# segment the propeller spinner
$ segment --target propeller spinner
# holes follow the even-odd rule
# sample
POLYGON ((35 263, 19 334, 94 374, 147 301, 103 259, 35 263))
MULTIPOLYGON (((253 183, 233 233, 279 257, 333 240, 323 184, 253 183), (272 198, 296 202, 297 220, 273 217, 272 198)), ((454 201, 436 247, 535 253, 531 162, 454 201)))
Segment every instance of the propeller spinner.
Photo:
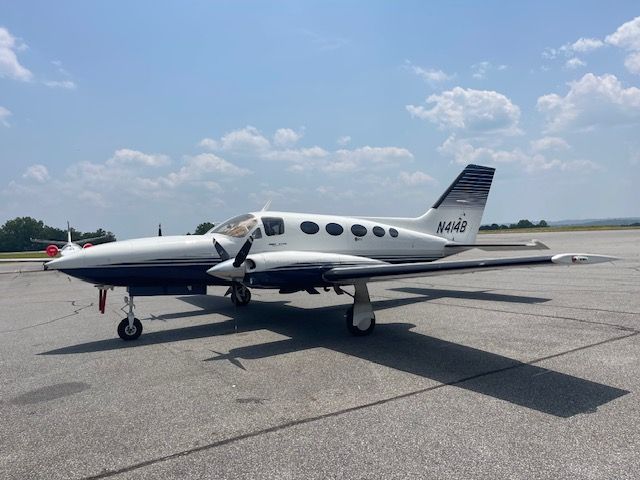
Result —
POLYGON ((213 276, 227 280, 238 282, 241 282, 244 278, 246 271, 246 264, 245 262, 250 251, 254 240, 253 236, 250 236, 237 253, 236 257, 232 260, 228 253, 218 242, 214 243, 216 250, 223 261, 208 270, 207 273, 213 276))

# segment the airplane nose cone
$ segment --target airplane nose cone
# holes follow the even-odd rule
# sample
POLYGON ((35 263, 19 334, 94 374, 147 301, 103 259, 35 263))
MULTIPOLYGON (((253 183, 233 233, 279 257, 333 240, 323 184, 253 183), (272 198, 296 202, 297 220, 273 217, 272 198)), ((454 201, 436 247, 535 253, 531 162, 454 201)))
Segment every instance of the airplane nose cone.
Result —
POLYGON ((57 258, 50 261, 45 264, 45 270, 62 270, 70 268, 77 268, 82 266, 82 261, 84 257, 80 251, 75 254, 57 258))
POLYGON ((62 258, 58 258, 47 262, 45 263, 44 268, 47 270, 57 270, 61 268, 64 264, 66 259, 62 258))

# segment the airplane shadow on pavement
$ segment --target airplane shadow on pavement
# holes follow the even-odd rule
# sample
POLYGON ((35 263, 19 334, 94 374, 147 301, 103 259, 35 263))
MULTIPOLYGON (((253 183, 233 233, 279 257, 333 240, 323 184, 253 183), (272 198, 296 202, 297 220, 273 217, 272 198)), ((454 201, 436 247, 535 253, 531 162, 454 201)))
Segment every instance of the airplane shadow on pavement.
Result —
MULTIPOLYGON (((346 334, 344 324, 345 305, 308 309, 296 307, 285 301, 265 302, 255 299, 249 307, 236 308, 225 298, 210 296, 188 296, 179 299, 200 308, 191 312, 158 316, 159 320, 205 315, 213 312, 228 316, 228 320, 208 324, 144 333, 137 342, 124 342, 117 338, 79 344, 44 352, 39 355, 80 354, 234 334, 237 324, 239 333, 266 329, 290 338, 254 345, 244 346, 205 360, 210 361, 230 360, 235 365, 241 365, 241 360, 255 360, 315 348, 325 348, 442 383, 482 394, 564 419, 578 414, 595 412, 598 407, 631 392, 548 369, 533 364, 569 353, 574 350, 561 352, 526 363, 504 356, 422 334, 412 330, 415 325, 408 323, 380 323, 369 337, 355 338, 346 334)), ((429 299, 447 297, 525 303, 534 303, 548 301, 543 298, 503 295, 481 292, 466 292, 432 289, 402 288, 394 290, 422 295, 418 297, 373 301, 375 311, 425 301, 424 294, 429 299)), ((599 342, 575 350, 581 350, 603 343, 599 342)))

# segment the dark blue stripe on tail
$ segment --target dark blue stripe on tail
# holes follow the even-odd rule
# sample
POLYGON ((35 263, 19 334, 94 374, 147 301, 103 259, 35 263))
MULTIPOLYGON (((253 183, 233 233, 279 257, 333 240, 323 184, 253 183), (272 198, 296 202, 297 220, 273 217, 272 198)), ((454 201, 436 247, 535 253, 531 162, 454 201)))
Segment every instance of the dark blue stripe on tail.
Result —
POLYGON ((495 170, 494 168, 470 164, 465 168, 451 185, 432 207, 436 209, 441 206, 450 207, 485 207, 495 170))

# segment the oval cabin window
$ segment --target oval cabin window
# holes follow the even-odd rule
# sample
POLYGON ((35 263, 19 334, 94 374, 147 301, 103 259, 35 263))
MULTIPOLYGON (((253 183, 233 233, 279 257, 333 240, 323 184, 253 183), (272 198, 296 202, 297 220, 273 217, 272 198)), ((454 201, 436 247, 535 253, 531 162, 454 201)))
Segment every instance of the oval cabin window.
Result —
POLYGON ((307 234, 316 234, 319 230, 319 226, 315 223, 310 221, 306 221, 301 223, 300 227, 303 232, 307 234))
POLYGON ((366 227, 363 226, 358 224, 356 224, 351 227, 351 231, 354 235, 358 237, 362 237, 366 235, 367 231, 366 227))
POLYGON ((325 226, 326 230, 330 235, 337 236, 342 234, 344 230, 342 226, 338 224, 334 223, 330 223, 325 226))
POLYGON ((398 231, 396 229, 392 228, 390 228, 389 231, 390 236, 396 238, 394 237, 398 237, 398 231))
POLYGON ((385 231, 382 227, 376 226, 374 226, 372 230, 375 236, 379 237, 383 237, 385 235, 385 231))

